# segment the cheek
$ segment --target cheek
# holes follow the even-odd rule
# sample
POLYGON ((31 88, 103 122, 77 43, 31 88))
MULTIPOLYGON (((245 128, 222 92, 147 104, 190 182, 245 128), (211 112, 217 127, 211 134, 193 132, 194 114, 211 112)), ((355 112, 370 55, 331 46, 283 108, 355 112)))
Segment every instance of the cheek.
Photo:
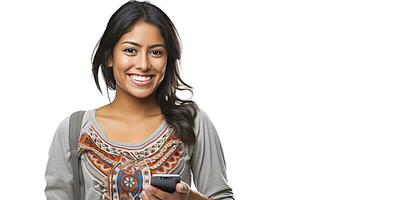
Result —
POLYGON ((165 66, 164 68, 160 70, 159 75, 159 81, 157 82, 161 83, 163 81, 165 74, 165 68, 166 70, 165 66))
POLYGON ((123 59, 119 59, 115 61, 113 70, 115 78, 117 81, 125 79, 125 72, 131 65, 132 67, 132 62, 127 61, 129 60, 123 59))
POLYGON ((163 80, 166 70, 167 63, 165 59, 164 61, 163 61, 156 63, 156 67, 157 66, 155 70, 156 70, 156 71, 159 75, 160 79, 159 82, 163 80))
POLYGON ((133 59, 130 57, 124 54, 121 50, 117 49, 115 49, 114 60, 114 65, 119 69, 123 69, 127 68, 131 66, 133 66, 133 59))
POLYGON ((117 64, 118 68, 122 69, 126 69, 130 67, 131 66, 133 66, 133 63, 131 59, 123 57, 119 57, 121 58, 116 61, 118 62, 114 64, 117 64))
POLYGON ((165 74, 163 74, 160 79, 159 82, 160 83, 163 81, 165 74))

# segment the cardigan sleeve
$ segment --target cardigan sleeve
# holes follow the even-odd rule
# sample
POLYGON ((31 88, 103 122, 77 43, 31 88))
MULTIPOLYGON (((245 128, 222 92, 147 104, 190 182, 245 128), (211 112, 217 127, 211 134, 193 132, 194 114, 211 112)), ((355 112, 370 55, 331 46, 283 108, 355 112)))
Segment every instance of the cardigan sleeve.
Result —
POLYGON ((206 113, 203 110, 199 109, 195 121, 195 126, 194 128, 196 137, 196 141, 193 148, 193 152, 191 162, 194 183, 198 191, 209 198, 222 200, 234 199, 232 189, 228 184, 226 172, 226 165, 223 150, 216 129, 206 113))
POLYGON ((45 175, 46 184, 45 191, 46 198, 49 199, 69 200, 73 199, 72 178, 73 180, 72 169, 70 162, 69 137, 69 121, 70 115, 60 122, 57 128, 48 153, 49 155, 45 175))

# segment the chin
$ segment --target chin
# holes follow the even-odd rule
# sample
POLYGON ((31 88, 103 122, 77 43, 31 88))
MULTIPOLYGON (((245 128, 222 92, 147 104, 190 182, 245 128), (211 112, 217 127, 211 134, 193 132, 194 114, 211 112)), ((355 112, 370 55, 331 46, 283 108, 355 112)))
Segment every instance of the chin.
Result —
POLYGON ((141 98, 142 99, 151 97, 151 96, 155 94, 153 92, 147 93, 149 92, 139 93, 141 92, 135 93, 137 92, 133 93, 132 91, 131 95, 137 98, 141 98))

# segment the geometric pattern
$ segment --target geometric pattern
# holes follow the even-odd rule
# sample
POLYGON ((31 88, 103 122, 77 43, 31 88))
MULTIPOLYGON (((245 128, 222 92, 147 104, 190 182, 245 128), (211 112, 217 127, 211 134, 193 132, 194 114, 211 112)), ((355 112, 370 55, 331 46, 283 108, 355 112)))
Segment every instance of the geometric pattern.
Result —
POLYGON ((99 175, 94 175, 90 172, 91 177, 98 187, 94 187, 101 195, 101 199, 125 200, 127 199, 140 200, 142 190, 145 184, 150 184, 151 174, 166 174, 170 173, 179 166, 183 159, 184 147, 183 143, 179 138, 175 136, 175 129, 168 125, 155 137, 148 141, 142 146, 135 148, 120 146, 112 144, 104 139, 92 124, 89 129, 81 134, 79 139, 78 156, 83 155, 86 161, 93 167, 93 171, 99 175))

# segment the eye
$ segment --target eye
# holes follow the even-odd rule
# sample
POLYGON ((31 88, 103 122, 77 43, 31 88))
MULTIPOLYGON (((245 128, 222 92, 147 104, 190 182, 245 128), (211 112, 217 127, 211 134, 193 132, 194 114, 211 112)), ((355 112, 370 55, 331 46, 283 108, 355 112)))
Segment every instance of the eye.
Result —
POLYGON ((136 50, 132 48, 126 48, 128 49, 124 49, 124 53, 125 52, 129 54, 135 54, 136 50))
POLYGON ((161 57, 163 55, 163 51, 159 50, 155 50, 151 51, 151 54, 155 57, 161 57))

